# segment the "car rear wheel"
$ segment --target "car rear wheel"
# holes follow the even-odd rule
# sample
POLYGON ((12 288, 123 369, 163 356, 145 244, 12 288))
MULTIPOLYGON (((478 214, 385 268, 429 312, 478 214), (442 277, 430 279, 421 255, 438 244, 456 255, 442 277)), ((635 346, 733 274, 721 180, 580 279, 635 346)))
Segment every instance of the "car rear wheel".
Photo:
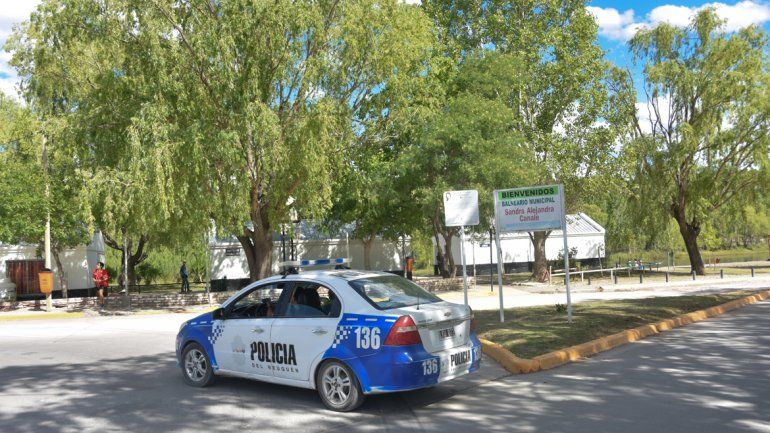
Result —
POLYGON ((319 368, 316 377, 316 386, 322 401, 331 410, 342 412, 346 412, 354 410, 360 406, 363 402, 365 397, 361 390, 357 379, 351 369, 343 363, 336 361, 328 361, 319 368))
POLYGON ((214 380, 214 375, 208 355, 203 347, 196 343, 191 343, 185 347, 182 356, 182 364, 181 366, 185 382, 189 385, 197 387, 204 387, 210 385, 214 380))

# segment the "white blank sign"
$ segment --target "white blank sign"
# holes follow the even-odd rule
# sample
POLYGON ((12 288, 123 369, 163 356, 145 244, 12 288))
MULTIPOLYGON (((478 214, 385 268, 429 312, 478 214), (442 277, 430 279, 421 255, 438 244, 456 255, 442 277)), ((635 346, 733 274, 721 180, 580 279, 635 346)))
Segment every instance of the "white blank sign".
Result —
POLYGON ((445 223, 447 227, 460 226, 471 226, 479 224, 478 190, 463 190, 461 191, 448 191, 443 193, 445 216, 445 223))

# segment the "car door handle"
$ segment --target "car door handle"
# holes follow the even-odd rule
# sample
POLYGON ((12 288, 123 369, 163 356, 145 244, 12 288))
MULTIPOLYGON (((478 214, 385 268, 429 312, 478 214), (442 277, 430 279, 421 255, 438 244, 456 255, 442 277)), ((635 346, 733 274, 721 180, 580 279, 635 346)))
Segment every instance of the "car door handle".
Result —
POLYGON ((251 328, 251 332, 260 334, 264 332, 264 329, 257 327, 252 329, 251 328))
POLYGON ((312 333, 319 335, 322 335, 328 333, 328 331, 322 328, 317 328, 313 330, 312 333))

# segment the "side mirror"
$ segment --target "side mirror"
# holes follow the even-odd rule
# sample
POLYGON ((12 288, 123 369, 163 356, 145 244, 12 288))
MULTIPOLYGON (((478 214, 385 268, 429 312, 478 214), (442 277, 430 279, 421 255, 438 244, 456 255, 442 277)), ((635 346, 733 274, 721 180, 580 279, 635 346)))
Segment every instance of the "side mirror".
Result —
POLYGON ((225 318, 224 310, 221 308, 215 309, 217 310, 212 311, 212 319, 215 320, 224 320, 225 318))

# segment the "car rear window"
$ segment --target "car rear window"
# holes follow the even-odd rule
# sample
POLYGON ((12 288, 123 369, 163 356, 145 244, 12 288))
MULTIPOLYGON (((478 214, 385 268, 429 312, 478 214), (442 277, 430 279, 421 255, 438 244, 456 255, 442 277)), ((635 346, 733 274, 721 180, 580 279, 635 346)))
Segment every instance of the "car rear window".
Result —
POLYGON ((412 306, 419 304, 432 303, 441 301, 441 299, 428 292, 416 284, 404 278, 393 275, 384 275, 357 279, 349 282, 350 286, 360 295, 376 308, 382 310, 412 306))

